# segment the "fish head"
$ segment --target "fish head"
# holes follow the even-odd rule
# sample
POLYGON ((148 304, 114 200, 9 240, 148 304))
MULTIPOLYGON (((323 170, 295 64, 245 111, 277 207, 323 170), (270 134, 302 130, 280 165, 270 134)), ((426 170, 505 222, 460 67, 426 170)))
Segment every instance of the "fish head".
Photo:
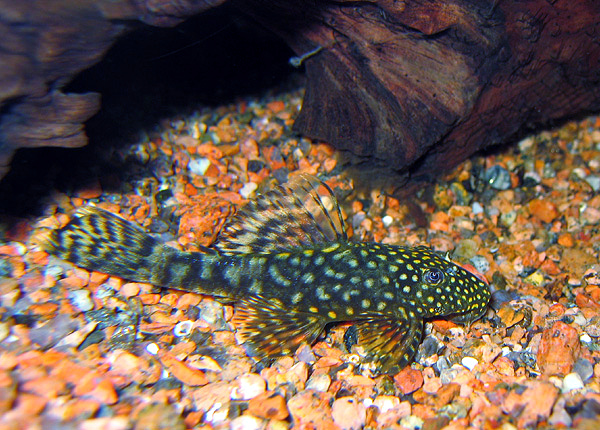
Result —
POLYGON ((422 246, 412 249, 411 264, 417 274, 418 278, 415 294, 418 313, 424 317, 447 316, 451 315, 459 322, 471 322, 482 316, 486 309, 491 296, 489 286, 481 279, 457 264, 441 256, 429 248, 422 246))

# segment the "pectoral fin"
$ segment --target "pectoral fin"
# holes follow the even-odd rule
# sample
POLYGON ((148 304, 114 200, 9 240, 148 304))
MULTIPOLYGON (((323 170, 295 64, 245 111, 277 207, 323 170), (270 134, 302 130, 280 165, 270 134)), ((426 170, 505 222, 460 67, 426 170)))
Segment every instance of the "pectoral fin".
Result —
POLYGON ((263 357, 274 357, 293 353, 302 343, 312 344, 322 330, 326 321, 318 315, 285 309, 275 300, 267 301, 259 297, 250 297, 237 302, 233 322, 236 327, 246 349, 249 355, 263 357))
POLYGON ((414 356, 421 341, 424 323, 421 318, 395 318, 384 316, 374 316, 360 321, 355 326, 358 337, 358 344, 364 348, 367 353, 366 360, 377 364, 379 372, 396 373, 408 364, 414 356))

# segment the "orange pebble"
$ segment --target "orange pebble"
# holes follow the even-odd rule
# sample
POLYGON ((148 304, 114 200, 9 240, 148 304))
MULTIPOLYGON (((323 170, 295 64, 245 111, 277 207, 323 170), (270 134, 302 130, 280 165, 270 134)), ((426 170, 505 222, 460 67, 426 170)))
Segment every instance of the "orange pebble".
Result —
POLYGON ((131 283, 126 283, 121 287, 120 292, 124 297, 132 297, 138 295, 140 291, 140 287, 138 283, 129 282, 131 283))
POLYGON ((200 370, 191 367, 176 358, 169 352, 164 350, 160 350, 157 355, 157 357, 163 366, 176 378, 185 384, 191 386, 200 386, 205 385, 209 382, 204 373, 200 370))
POLYGON ((575 242, 572 235, 569 233, 562 233, 558 238, 558 243, 563 246, 566 247, 570 248, 574 246, 575 242))

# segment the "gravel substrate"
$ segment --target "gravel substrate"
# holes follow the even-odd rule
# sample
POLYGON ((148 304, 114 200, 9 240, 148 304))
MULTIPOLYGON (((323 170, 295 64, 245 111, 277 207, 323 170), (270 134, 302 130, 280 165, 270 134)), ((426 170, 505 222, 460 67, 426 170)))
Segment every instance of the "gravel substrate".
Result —
POLYGON ((533 136, 492 155, 474 157, 408 198, 395 197, 390 190, 355 183, 342 167, 333 148, 295 135, 290 130, 301 103, 300 91, 257 99, 248 99, 186 117, 166 119, 157 130, 119 154, 137 167, 119 176, 101 176, 72 195, 54 193, 43 217, 1 228, 0 252, 0 429, 249 429, 417 429, 598 427, 600 408, 600 117, 593 117, 533 136), (283 357, 272 363, 255 363, 237 342, 232 319, 234 308, 207 297, 92 273, 48 256, 35 244, 38 235, 66 224, 75 208, 92 203, 135 222, 173 246, 191 251, 210 244, 229 215, 255 195, 302 172, 323 178, 340 198, 353 239, 404 245, 428 245, 482 274, 489 281, 494 297, 487 314, 468 328, 443 319, 430 321, 416 361, 396 375, 373 376, 358 372, 359 354, 345 349, 343 338, 348 325, 334 326, 313 345, 301 347, 294 356, 283 357))

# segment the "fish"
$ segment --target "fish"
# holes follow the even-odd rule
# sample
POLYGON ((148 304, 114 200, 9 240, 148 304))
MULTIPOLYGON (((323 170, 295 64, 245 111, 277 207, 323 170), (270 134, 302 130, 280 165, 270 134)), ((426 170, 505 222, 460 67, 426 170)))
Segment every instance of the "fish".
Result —
POLYGON ((198 252, 186 252, 166 245, 137 225, 105 210, 90 205, 79 209, 67 225, 50 233, 42 245, 48 253, 86 269, 138 282, 211 296, 220 301, 234 303, 233 323, 249 356, 269 359, 293 353, 302 344, 313 344, 329 323, 352 322, 358 344, 363 350, 365 363, 371 363, 377 373, 394 373, 411 363, 422 340, 425 320, 443 317, 466 323, 477 320, 485 313, 490 297, 489 286, 473 274, 426 246, 413 247, 376 243, 350 241, 340 206, 330 187, 316 177, 301 175, 286 185, 280 185, 250 201, 231 218, 210 247, 200 247, 198 252))

